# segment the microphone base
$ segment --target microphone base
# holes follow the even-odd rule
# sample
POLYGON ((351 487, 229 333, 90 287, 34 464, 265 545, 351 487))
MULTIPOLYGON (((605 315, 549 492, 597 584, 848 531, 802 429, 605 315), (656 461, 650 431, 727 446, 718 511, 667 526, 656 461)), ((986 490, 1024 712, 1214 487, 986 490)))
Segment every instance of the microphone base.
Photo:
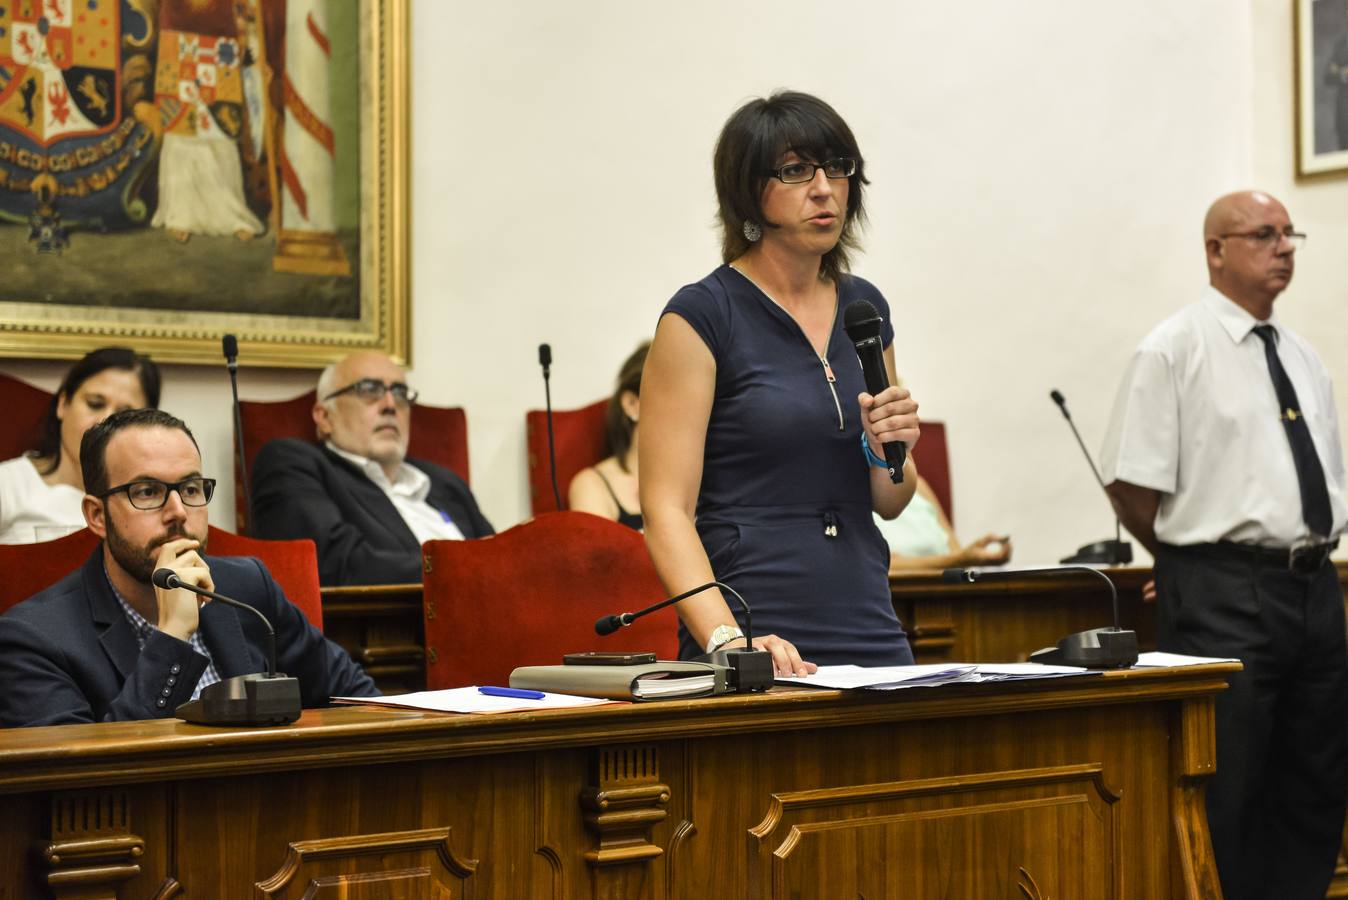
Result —
POLYGON ((1131 563, 1134 557, 1131 543, 1127 541, 1108 539, 1083 545, 1072 555, 1059 560, 1060 564, 1094 564, 1119 565, 1131 563))
POLYGON ((767 651, 759 650, 728 649, 720 650, 697 658, 702 661, 727 668, 727 692, 742 693, 764 692, 774 684, 775 677, 771 654, 767 651))
POLYGON ((282 725, 292 723, 301 715, 301 700, 298 679, 280 674, 273 676, 258 673, 228 678, 202 689, 198 698, 178 706, 175 711, 175 717, 195 724, 221 726, 253 726, 282 725))
POLYGON ((1138 657, 1138 644, 1136 632, 1108 627, 1071 634, 1060 640, 1056 647, 1044 648, 1030 654, 1030 662, 1050 665, 1062 665, 1098 669, 1127 668, 1135 664, 1138 657))

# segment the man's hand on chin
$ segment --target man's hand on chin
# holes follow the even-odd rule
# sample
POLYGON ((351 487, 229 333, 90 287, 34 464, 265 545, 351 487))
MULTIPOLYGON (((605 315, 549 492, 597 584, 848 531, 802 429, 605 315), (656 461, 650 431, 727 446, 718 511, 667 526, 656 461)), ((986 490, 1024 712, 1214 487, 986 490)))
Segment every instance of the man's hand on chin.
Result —
MULTIPOLYGON (((158 609, 158 629, 185 642, 199 628, 199 610, 203 598, 185 589, 165 590, 155 587, 158 609)), ((164 544, 160 549, 155 568, 171 568, 183 582, 214 591, 214 585, 207 565, 197 552, 200 542, 190 538, 179 538, 164 544)))

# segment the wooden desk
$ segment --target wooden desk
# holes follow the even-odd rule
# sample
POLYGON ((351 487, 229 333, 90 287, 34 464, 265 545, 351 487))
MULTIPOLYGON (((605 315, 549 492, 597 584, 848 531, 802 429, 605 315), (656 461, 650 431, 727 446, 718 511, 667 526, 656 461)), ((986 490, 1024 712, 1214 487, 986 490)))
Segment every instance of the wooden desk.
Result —
MULTIPOLYGON (((940 570, 903 572, 889 578, 896 611, 907 629, 917 662, 1000 662, 1021 660, 1034 650, 1055 644, 1064 635, 1112 624, 1111 598, 1103 580, 1089 573, 1071 570, 1044 575, 1022 575, 1010 579, 962 584, 944 584, 940 570)), ((1114 584, 1119 595, 1121 626, 1136 630, 1143 648, 1155 649, 1155 605, 1142 602, 1142 587, 1151 576, 1150 568, 1101 569, 1114 584)))
POLYGON ((355 708, 308 712, 292 727, 243 731, 217 730, 170 721, 0 731, 0 897, 249 898, 728 898, 1150 898, 1218 896, 1202 803, 1202 783, 1213 767, 1212 698, 1235 666, 1212 665, 1181 670, 1130 671, 1017 685, 966 685, 885 693, 779 690, 768 695, 487 717, 445 716, 355 708))
MULTIPOLYGON (((906 572, 890 577, 891 589, 896 611, 908 630, 917 662, 995 662, 1020 660, 1038 648, 1052 645, 1067 634, 1112 624, 1109 593, 1100 579, 1088 573, 1071 570, 1047 575, 1026 575, 1003 581, 977 582, 973 584, 944 584, 939 570, 906 572)), ((1151 568, 1123 567, 1100 570, 1113 582, 1118 592, 1122 627, 1137 630, 1142 649, 1156 649, 1155 604, 1142 602, 1142 587, 1152 576, 1151 568)), ((1348 596, 1348 562, 1337 562, 1339 575, 1348 596)))
POLYGON ((425 689, 424 630, 421 584, 326 587, 321 589, 325 635, 347 650, 375 681, 382 692, 388 694, 417 691, 425 689))

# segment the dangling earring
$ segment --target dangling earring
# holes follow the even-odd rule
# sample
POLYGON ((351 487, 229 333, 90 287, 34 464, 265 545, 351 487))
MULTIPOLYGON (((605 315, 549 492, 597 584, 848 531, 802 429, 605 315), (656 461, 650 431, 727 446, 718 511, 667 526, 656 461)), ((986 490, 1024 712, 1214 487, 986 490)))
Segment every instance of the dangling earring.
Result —
POLYGON ((762 230, 760 225, 752 221, 746 220, 743 225, 743 234, 746 240, 752 243, 758 241, 762 235, 762 230))

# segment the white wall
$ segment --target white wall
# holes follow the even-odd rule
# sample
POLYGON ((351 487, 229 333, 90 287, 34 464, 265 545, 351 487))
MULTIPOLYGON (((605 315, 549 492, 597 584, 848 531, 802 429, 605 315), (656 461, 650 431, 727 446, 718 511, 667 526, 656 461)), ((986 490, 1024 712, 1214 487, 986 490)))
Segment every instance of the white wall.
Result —
MULTIPOLYGON (((1199 230, 1205 206, 1217 194, 1262 178, 1277 192, 1292 138, 1290 114, 1264 92, 1290 79, 1288 21, 1286 4, 1202 0, 1088 4, 1068 0, 944 3, 884 0, 828 5, 786 0, 771 7, 706 0, 661 5, 605 0, 566 5, 536 3, 470 4, 413 0, 414 380, 430 403, 468 407, 474 484, 488 516, 501 528, 527 516, 523 412, 543 405, 535 345, 552 343, 554 402, 566 409, 606 395, 619 362, 652 329, 666 298, 719 262, 709 158, 720 123, 743 99, 785 86, 821 94, 849 120, 868 160, 872 225, 857 270, 885 290, 896 311, 898 363, 929 416, 949 423, 958 527, 966 537, 1004 528, 1015 536, 1018 563, 1048 560, 1112 531, 1112 518, 1047 391, 1062 388, 1093 450, 1101 437, 1114 389, 1130 348, 1160 317, 1189 300, 1205 278, 1199 230)), ((229 481, 228 386, 222 369, 173 368, 164 403, 196 426, 210 466, 229 481)), ((1286 199, 1317 249, 1335 208, 1305 187, 1286 199)), ((294 395, 309 386, 298 373, 245 371, 243 395, 258 399, 294 395)), ((0 368, 52 387, 61 366, 8 361, 0 368)), ((1330 283, 1308 263, 1294 290, 1302 304, 1307 282, 1330 283)), ((1330 316, 1332 292, 1319 291, 1320 312, 1330 316)), ((227 525, 231 509, 223 503, 212 512, 227 525)))

